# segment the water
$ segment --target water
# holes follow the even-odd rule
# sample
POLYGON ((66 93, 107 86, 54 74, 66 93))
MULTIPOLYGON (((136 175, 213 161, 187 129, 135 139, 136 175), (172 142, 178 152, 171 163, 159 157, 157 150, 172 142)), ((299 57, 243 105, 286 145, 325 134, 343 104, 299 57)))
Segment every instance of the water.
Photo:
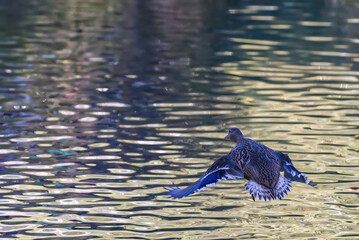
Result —
POLYGON ((1 104, 0 139, 1 174, 0 179, 0 231, 3 239, 55 239, 66 238, 89 239, 354 239, 359 237, 358 205, 359 89, 359 6, 357 1, 199 1, 154 0, 150 1, 20 1, 0 2, 0 100, 1 104), (253 201, 244 188, 245 180, 226 181, 188 198, 175 201, 163 195, 163 187, 175 183, 180 186, 186 186, 197 179, 217 157, 228 152, 233 144, 223 139, 229 127, 238 126, 246 136, 290 155, 297 168, 318 184, 318 190, 296 182, 292 191, 283 201, 253 201))

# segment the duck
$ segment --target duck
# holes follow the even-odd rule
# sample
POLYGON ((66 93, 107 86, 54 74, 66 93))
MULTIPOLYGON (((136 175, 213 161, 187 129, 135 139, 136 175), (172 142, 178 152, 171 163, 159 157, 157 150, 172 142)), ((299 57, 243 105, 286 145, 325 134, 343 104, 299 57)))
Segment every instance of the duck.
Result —
POLYGON ((292 181, 304 183, 313 187, 317 185, 307 179, 306 174, 298 171, 294 166, 292 161, 288 155, 279 151, 274 150, 261 143, 245 137, 239 129, 234 127, 229 129, 228 133, 224 138, 236 143, 235 145, 227 155, 219 157, 197 181, 185 188, 180 188, 174 184, 164 188, 167 190, 166 194, 175 199, 180 199, 189 196, 196 192, 202 191, 209 187, 213 186, 219 181, 223 180, 244 178, 249 181, 243 186, 251 196, 253 200, 257 199, 267 201, 276 200, 280 200, 290 192, 292 181), (279 172, 284 172, 283 177, 279 172))

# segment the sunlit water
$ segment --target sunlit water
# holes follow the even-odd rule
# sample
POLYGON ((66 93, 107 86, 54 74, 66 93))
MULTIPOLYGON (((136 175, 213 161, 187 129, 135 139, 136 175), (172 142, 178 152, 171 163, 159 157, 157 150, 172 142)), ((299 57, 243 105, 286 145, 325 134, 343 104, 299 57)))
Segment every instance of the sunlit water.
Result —
POLYGON ((5 1, 0 3, 0 99, 1 103, 0 142, 1 171, 0 178, 0 232, 3 238, 34 239, 67 237, 77 239, 353 239, 359 238, 358 202, 359 156, 359 6, 357 1, 285 1, 281 2, 243 1, 178 1, 174 0, 122 1, 5 1), (180 186, 186 186, 197 179, 216 158, 228 152, 233 144, 223 139, 228 128, 238 126, 246 136, 290 155, 297 168, 318 184, 318 189, 296 182, 291 193, 281 201, 253 201, 244 188, 245 180, 227 181, 185 199, 173 200, 163 194, 163 187, 174 183, 180 186))

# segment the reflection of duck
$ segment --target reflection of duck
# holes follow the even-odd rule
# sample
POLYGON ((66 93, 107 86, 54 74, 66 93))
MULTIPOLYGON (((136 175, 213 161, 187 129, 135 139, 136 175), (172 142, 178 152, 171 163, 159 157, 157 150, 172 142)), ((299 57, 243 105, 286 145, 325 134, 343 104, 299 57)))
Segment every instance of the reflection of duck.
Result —
POLYGON ((181 198, 203 190, 209 186, 213 186, 218 180, 232 178, 244 178, 250 181, 245 185, 245 189, 249 191, 253 199, 265 200, 280 199, 290 191, 291 181, 296 181, 308 184, 308 185, 315 186, 312 182, 308 181, 304 173, 300 173, 293 165, 289 156, 281 152, 275 151, 264 145, 253 140, 244 137, 239 128, 230 128, 228 134, 225 138, 236 142, 235 146, 226 156, 222 156, 214 162, 203 176, 197 181, 186 188, 182 189, 176 186, 165 188, 170 191, 167 193, 174 198, 181 198), (284 177, 280 175, 280 171, 284 171, 284 177))

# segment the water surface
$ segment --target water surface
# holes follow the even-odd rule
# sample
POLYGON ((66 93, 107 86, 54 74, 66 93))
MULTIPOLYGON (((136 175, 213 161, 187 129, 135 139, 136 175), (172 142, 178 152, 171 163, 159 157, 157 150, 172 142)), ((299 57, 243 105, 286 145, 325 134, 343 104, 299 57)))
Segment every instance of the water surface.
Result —
POLYGON ((276 1, 266 3, 262 1, 178 1, 174 0, 124 1, 17 1, 0 2, 0 150, 1 164, 0 187, 0 232, 3 238, 34 239, 50 238, 109 239, 354 239, 359 237, 358 225, 359 133, 358 117, 359 89, 359 6, 357 1, 276 1), (238 126, 246 136, 290 155, 296 166, 318 184, 318 190, 296 182, 292 191, 283 201, 253 201, 244 188, 245 180, 221 182, 214 187, 184 199, 174 200, 163 194, 163 187, 174 183, 184 187, 199 178, 215 159, 229 151, 233 144, 223 139, 229 127, 238 126))

